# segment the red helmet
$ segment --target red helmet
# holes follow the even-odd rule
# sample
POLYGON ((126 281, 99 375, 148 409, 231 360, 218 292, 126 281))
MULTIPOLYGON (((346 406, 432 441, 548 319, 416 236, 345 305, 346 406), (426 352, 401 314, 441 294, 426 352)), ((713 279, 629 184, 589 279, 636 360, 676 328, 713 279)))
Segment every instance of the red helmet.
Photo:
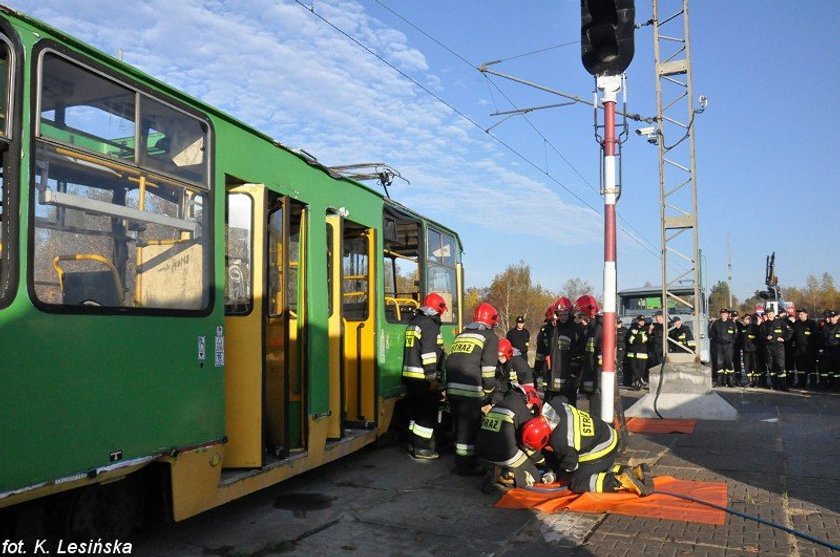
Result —
POLYGON ((504 356, 505 358, 510 359, 513 357, 513 347, 511 342, 507 338, 503 338, 499 340, 498 352, 500 356, 504 356))
POLYGON ((543 402, 540 398, 537 390, 532 386, 523 386, 526 396, 526 401, 530 404, 534 404, 534 408, 538 413, 543 402))
POLYGON ((423 306, 436 310, 439 315, 442 315, 447 310, 447 306, 444 298, 435 292, 430 292, 426 297, 423 303, 423 306))
POLYGON ((554 305, 556 313, 561 314, 569 314, 573 312, 574 307, 570 299, 564 296, 560 296, 555 302, 554 305))
POLYGON ((555 313, 555 309, 556 309, 554 304, 551 304, 547 309, 545 313, 545 319, 548 320, 553 318, 555 313))
POLYGON ((547 445, 552 430, 547 420, 542 416, 537 416, 524 424, 522 432, 522 441, 524 445, 534 450, 540 450, 547 445))
POLYGON ((574 308, 576 312, 579 312, 591 318, 595 316, 600 310, 596 298, 590 294, 586 294, 581 296, 576 300, 574 308))
POLYGON ((481 323, 491 328, 496 326, 499 321, 498 313, 494 306, 488 303, 484 302, 477 306, 474 312, 474 317, 473 321, 481 323))

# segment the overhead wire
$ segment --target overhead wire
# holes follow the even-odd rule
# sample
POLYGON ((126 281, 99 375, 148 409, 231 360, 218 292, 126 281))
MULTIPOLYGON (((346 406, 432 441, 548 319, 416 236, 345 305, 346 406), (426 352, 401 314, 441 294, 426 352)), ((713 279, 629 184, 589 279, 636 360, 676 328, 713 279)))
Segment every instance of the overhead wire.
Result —
MULTIPOLYGON (((478 129, 484 132, 506 149, 559 186, 582 204, 592 210, 599 215, 603 213, 559 180, 498 136, 484 129, 479 123, 412 77, 401 70, 357 39, 308 6, 301 0, 294 1, 324 23, 373 56, 442 104, 446 106, 454 113, 478 129)), ((475 68, 470 62, 460 55, 383 4, 379 0, 374 0, 408 24, 465 63, 475 68)), ((619 225, 629 238, 656 257, 661 259, 661 254, 655 251, 619 225)), ((652 245, 651 241, 644 240, 652 245)), ((501 93, 500 89, 496 86, 497 90, 501 93)))
MULTIPOLYGON (((474 69, 476 65, 435 37, 424 30, 380 0, 373 0, 380 6, 467 65, 474 69)), ((535 132, 543 139, 545 145, 551 148, 573 171, 579 177, 600 197, 600 191, 594 187, 542 132, 524 114, 522 115, 535 132)), ((578 44, 581 40, 575 40, 556 45, 502 58, 492 61, 495 64, 578 44)), ((635 227, 626 220, 621 214, 617 213, 618 218, 622 221, 624 225, 631 229, 645 242, 653 249, 643 246, 660 259, 662 255, 657 251, 654 243, 649 240, 635 227)), ((498 85, 485 74, 483 74, 488 84, 492 101, 498 112, 498 106, 492 93, 491 84, 509 102, 511 106, 518 110, 516 105, 501 89, 498 85)), ((630 234, 624 230, 637 243, 642 244, 630 234)), ((546 156, 546 171, 548 166, 546 156)))

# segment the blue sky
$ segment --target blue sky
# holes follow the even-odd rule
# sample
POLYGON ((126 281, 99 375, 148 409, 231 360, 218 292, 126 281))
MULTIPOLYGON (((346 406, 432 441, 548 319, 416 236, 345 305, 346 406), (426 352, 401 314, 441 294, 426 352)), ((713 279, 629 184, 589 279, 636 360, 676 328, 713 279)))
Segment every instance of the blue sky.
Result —
MULTIPOLYGON (((563 99, 497 78, 487 78, 475 69, 478 64, 505 58, 493 69, 589 99, 595 84, 580 64, 579 0, 544 2, 420 0, 302 0, 307 9, 294 1, 156 0, 127 3, 97 0, 14 0, 4 2, 74 35, 111 54, 120 49, 128 63, 230 113, 292 147, 301 147, 329 165, 379 161, 395 166, 412 185, 394 184, 392 197, 458 230, 464 243, 467 286, 484 286, 509 264, 524 260, 542 285, 557 291, 571 277, 586 279, 599 294, 602 288, 602 199, 599 195, 599 149, 593 138, 591 106, 578 105, 539 111, 502 121, 491 112, 560 103, 563 99), (308 7, 414 80, 422 89, 310 12, 308 7)), ((840 88, 840 68, 833 39, 840 25, 840 1, 770 2, 758 0, 704 0, 690 5, 694 94, 709 97, 709 107, 696 121, 700 241, 708 285, 727 278, 727 242, 731 245, 734 294, 742 299, 763 286, 765 256, 775 250, 781 286, 804 286, 807 275, 829 272, 840 282, 839 182, 836 170, 837 93, 840 88)), ((659 212, 657 150, 632 132, 624 147, 618 260, 619 288, 659 282, 659 212)), ((636 55, 628 71, 628 111, 651 115, 656 111, 652 29, 636 31, 636 55)), ((636 1, 637 23, 650 19, 650 1, 636 1)), ((682 2, 659 0, 675 7, 682 2)))

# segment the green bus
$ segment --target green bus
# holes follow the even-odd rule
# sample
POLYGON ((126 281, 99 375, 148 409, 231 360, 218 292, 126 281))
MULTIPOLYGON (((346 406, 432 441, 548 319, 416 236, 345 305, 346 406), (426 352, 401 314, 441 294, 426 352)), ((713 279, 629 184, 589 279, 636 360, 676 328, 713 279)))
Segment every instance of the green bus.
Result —
MULTIPOLYGON (((128 520, 127 502, 160 492, 162 508, 178 521, 334 460, 370 444, 387 432, 402 392, 400 377, 405 325, 427 292, 436 291, 449 301, 442 332, 448 344, 462 325, 463 287, 462 246, 457 233, 382 195, 377 189, 349 179, 227 115, 27 15, 0 6, 0 158, 0 447, 0 519, 13 523, 21 508, 56 507, 61 500, 78 513, 91 501, 107 510, 96 515, 128 520)), ((82 530, 87 518, 71 516, 68 523, 82 530)))

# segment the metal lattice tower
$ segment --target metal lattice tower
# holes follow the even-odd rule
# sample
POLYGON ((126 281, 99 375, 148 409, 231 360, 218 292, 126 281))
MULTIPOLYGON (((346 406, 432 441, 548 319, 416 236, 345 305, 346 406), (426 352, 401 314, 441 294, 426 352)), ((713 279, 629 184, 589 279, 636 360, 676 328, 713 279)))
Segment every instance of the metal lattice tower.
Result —
MULTIPOLYGON (((698 230, 698 212, 695 159, 695 138, 694 131, 695 115, 704 109, 695 110, 693 100, 689 31, 688 0, 652 0, 653 9, 654 47, 657 88, 657 131, 659 151, 662 298, 681 307, 692 308, 694 316, 695 329, 699 329, 701 309, 701 272, 698 230), (693 279, 694 299, 689 301, 671 291, 693 279), (664 13, 665 10, 677 10, 671 13, 664 13)), ((686 353, 668 353, 668 340, 664 344, 664 361, 699 361, 700 340, 708 331, 695 330, 696 347, 693 355, 686 353)), ((667 330, 668 318, 668 303, 663 303, 667 330)))

